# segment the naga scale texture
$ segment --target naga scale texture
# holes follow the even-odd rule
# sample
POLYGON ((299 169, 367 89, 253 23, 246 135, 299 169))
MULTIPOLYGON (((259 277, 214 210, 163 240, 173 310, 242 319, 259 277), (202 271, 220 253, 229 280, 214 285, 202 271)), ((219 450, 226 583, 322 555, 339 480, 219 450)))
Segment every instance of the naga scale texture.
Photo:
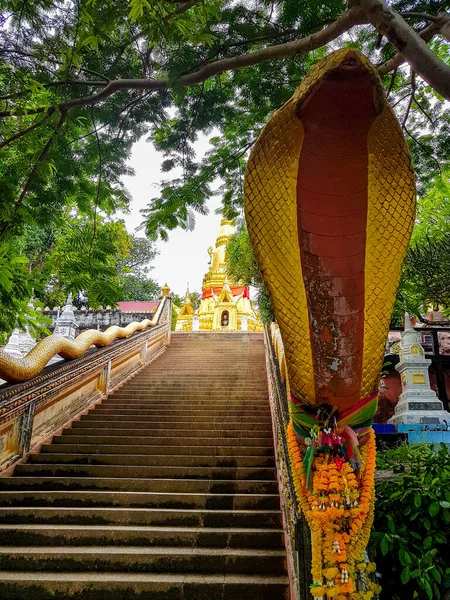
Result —
POLYGON ((111 326, 104 333, 94 329, 85 331, 72 341, 60 335, 51 335, 38 342, 34 348, 22 359, 14 358, 0 350, 0 377, 11 383, 17 383, 26 381, 38 375, 52 357, 58 354, 65 359, 73 359, 81 357, 91 345, 102 347, 110 345, 114 340, 125 338, 133 333, 157 325, 159 318, 161 305, 152 320, 146 319, 140 322, 131 322, 125 327, 111 326))
POLYGON ((258 263, 267 284, 284 343, 291 396, 294 403, 305 407, 328 403, 342 413, 377 392, 386 339, 402 265, 412 230, 415 212, 415 183, 408 150, 399 123, 387 101, 381 81, 374 68, 364 56, 353 50, 343 49, 332 53, 314 66, 291 98, 273 117, 260 134, 249 159, 245 182, 245 206, 248 229, 258 263))

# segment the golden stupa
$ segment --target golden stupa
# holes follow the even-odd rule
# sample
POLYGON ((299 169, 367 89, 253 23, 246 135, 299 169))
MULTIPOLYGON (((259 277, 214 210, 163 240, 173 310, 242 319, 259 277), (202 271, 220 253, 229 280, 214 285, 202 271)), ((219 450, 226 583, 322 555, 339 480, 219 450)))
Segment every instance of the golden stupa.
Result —
POLYGON ((219 234, 216 240, 215 249, 211 247, 207 250, 211 258, 209 270, 203 278, 202 297, 198 310, 194 313, 191 297, 188 289, 182 306, 177 317, 176 331, 262 331, 262 325, 251 303, 248 288, 240 282, 229 281, 227 273, 226 250, 227 242, 236 231, 233 222, 222 218, 219 234))

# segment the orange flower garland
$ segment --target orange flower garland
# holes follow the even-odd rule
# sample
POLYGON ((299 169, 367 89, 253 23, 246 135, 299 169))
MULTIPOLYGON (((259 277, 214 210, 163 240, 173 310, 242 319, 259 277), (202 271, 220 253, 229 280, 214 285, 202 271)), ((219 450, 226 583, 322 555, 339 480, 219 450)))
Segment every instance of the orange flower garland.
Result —
POLYGON ((300 509, 304 514, 312 533, 312 571, 313 583, 311 593, 314 598, 323 599, 334 598, 338 600, 370 600, 380 591, 380 587, 369 579, 368 573, 375 571, 375 564, 368 561, 366 551, 374 516, 374 480, 376 452, 374 431, 370 429, 367 442, 360 450, 362 465, 357 474, 350 463, 340 458, 332 457, 329 453, 317 452, 313 466, 312 490, 307 489, 305 471, 303 465, 304 445, 299 445, 292 423, 288 425, 287 435, 295 488, 300 509))

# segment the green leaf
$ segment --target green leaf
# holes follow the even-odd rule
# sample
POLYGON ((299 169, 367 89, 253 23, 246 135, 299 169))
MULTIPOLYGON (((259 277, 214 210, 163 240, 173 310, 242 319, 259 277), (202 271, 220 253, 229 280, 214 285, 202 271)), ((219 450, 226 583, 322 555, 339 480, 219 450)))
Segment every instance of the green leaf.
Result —
POLYGON ((435 580, 436 581, 439 583, 441 583, 442 579, 441 575, 438 570, 437 568, 433 568, 433 569, 431 572, 431 574, 435 580))
POLYGON ((99 46, 98 41, 98 37, 94 35, 90 35, 83 40, 80 45, 80 48, 87 46, 92 46, 93 50, 98 51, 99 46))
POLYGON ((385 536, 383 537, 382 538, 380 544, 381 551, 384 557, 389 551, 389 543, 386 536, 385 536))
POLYGON ((399 553, 399 558, 402 565, 410 565, 412 564, 412 560, 410 554, 404 548, 400 548, 399 553))
POLYGON ((426 593, 429 600, 433 600, 433 593, 429 580, 424 578, 423 581, 423 587, 426 593))
POLYGON ((441 507, 445 509, 449 509, 450 507, 450 502, 446 501, 440 501, 439 503, 441 507))
POLYGON ((441 598, 441 593, 439 587, 433 581, 432 586, 434 595, 434 599, 435 598, 438 600, 441 598))
POLYGON ((411 578, 409 566, 405 566, 401 573, 401 580, 403 584, 406 584, 410 579, 411 578))
POLYGON ((421 504, 421 496, 418 494, 417 493, 414 497, 414 504, 416 508, 420 508, 421 504))
POLYGON ((433 543, 433 538, 428 536, 429 537, 426 537, 423 544, 423 548, 426 550, 430 549, 432 547, 433 543))
POLYGON ((434 517, 438 514, 440 506, 440 503, 438 502, 433 502, 431 505, 430 503, 429 512, 432 517, 434 517))
POLYGON ((392 517, 389 513, 387 516, 388 523, 388 527, 391 533, 395 533, 395 525, 392 517))

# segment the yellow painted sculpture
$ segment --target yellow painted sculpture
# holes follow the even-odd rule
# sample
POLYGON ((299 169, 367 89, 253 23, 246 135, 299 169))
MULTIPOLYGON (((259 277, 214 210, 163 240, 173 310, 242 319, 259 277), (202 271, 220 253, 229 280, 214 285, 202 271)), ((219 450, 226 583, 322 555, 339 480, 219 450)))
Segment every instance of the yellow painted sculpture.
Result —
POLYGON ((256 257, 268 288, 284 346, 291 400, 291 422, 287 432, 299 503, 311 527, 313 536, 313 597, 370 599, 377 590, 366 575, 373 569, 364 553, 373 519, 375 444, 371 422, 377 408, 377 393, 386 339, 402 265, 413 226, 415 210, 415 184, 408 149, 399 124, 385 96, 384 89, 375 69, 362 54, 344 48, 331 54, 313 67, 289 101, 272 117, 257 140, 248 163, 245 182, 245 206, 248 228, 256 257))
POLYGON ((92 329, 83 332, 73 341, 68 339, 61 335, 51 335, 37 343, 35 347, 22 359, 15 358, 0 350, 0 377, 11 383, 24 382, 38 375, 51 359, 57 354, 66 359, 73 359, 81 357, 91 345, 102 347, 110 345, 114 340, 126 338, 134 332, 143 330, 148 327, 155 326, 158 322, 163 305, 162 301, 152 320, 146 319, 140 322, 132 322, 125 327, 111 326, 104 332, 92 329))

